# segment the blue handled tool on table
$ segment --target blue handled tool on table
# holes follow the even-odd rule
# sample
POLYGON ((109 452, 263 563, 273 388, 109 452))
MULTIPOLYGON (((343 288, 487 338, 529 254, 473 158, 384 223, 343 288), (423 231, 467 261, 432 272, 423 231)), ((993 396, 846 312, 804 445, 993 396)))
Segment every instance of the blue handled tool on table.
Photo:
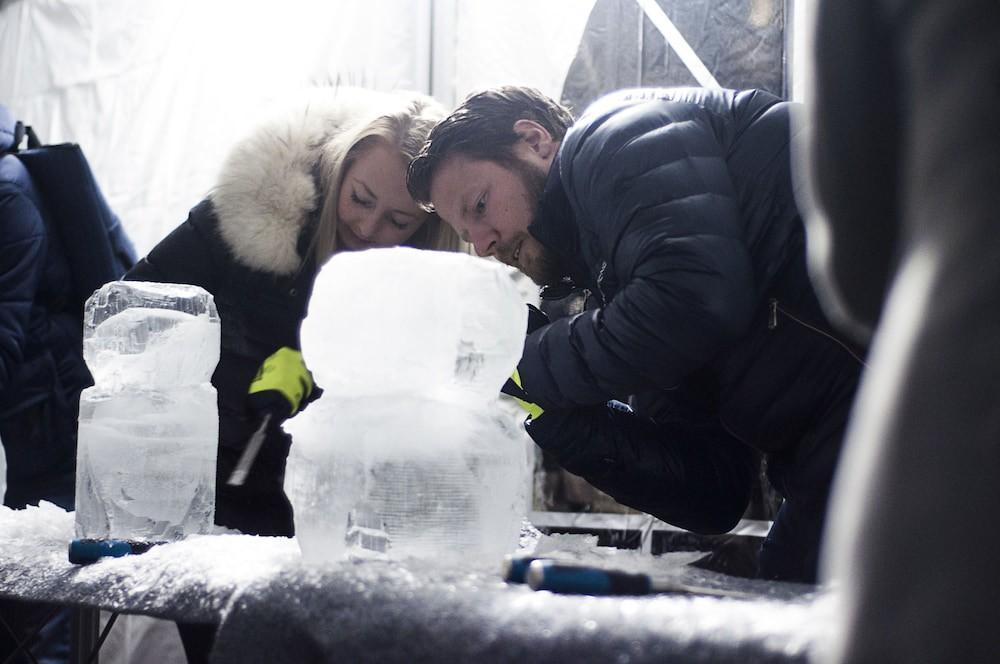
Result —
POLYGON ((166 543, 158 541, 148 541, 117 539, 75 539, 70 542, 68 549, 69 562, 75 564, 90 564, 106 557, 119 557, 144 553, 154 545, 166 543))
POLYGON ((711 596, 738 599, 755 599, 754 594, 718 588, 691 585, 673 580, 655 579, 646 574, 625 572, 597 567, 563 563, 542 557, 522 556, 510 556, 504 560, 503 571, 504 580, 510 583, 525 583, 534 590, 543 590, 563 594, 606 595, 644 595, 666 593, 711 596))
POLYGON ((531 563, 536 560, 544 560, 547 558, 524 555, 509 555, 503 560, 501 574, 503 578, 507 583, 522 584, 526 583, 526 576, 527 570, 531 563))

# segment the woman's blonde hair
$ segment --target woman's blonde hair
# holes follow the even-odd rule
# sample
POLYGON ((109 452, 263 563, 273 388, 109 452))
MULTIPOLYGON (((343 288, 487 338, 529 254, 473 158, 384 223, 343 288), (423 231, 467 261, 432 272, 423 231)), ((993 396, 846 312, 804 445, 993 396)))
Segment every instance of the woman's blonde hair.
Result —
MULTIPOLYGON (((313 251, 318 264, 322 264, 337 251, 338 201, 343 178, 356 158, 376 140, 384 141, 397 150, 408 163, 419 153, 430 131, 444 116, 444 108, 432 98, 422 95, 414 95, 407 97, 400 96, 397 109, 381 114, 367 122, 356 123, 329 141, 323 149, 319 167, 323 182, 322 205, 313 251)), ((404 245, 416 248, 453 251, 468 251, 468 247, 436 213, 428 213, 425 222, 404 245)))

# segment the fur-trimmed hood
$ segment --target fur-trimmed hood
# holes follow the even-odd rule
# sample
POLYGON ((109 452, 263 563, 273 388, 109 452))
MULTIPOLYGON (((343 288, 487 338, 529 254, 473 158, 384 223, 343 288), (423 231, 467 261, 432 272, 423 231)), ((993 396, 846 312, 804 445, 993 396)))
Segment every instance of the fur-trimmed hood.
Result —
MULTIPOLYGON (((403 96, 353 88, 313 88, 286 106, 289 110, 257 127, 251 134, 236 144, 226 158, 216 185, 209 195, 218 218, 221 237, 237 262, 253 269, 284 276, 292 274, 300 267, 303 258, 298 252, 300 234, 311 218, 322 206, 320 159, 325 155, 325 162, 335 159, 337 142, 345 139, 378 116, 399 109, 403 96)), ((323 163, 323 173, 329 172, 332 163, 323 163)))

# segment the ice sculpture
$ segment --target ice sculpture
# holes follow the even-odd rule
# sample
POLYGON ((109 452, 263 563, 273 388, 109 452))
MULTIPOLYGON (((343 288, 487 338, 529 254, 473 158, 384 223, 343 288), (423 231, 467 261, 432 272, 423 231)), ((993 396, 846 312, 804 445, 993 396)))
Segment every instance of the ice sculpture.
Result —
POLYGON ((214 520, 214 493, 218 426, 217 393, 209 381, 218 362, 220 350, 220 321, 212 296, 199 286, 124 281, 107 283, 87 300, 84 321, 84 356, 96 385, 83 391, 80 402, 76 497, 76 532, 78 537, 168 540, 210 531, 214 520))
POLYGON ((297 537, 305 560, 317 562, 339 559, 347 554, 444 559, 482 556, 494 563, 515 547, 527 505, 526 482, 530 444, 518 417, 498 405, 497 394, 521 357, 527 311, 507 270, 500 264, 462 254, 396 248, 339 254, 319 274, 303 329, 303 355, 326 395, 285 425, 294 438, 285 486, 294 506, 297 537))

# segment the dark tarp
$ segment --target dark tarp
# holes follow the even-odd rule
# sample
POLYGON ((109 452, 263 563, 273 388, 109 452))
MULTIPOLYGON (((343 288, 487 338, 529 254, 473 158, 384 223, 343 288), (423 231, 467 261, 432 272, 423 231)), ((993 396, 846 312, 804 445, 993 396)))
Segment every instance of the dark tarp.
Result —
MULTIPOLYGON (((656 0, 661 7, 721 86, 736 89, 761 88, 780 96, 786 96, 784 67, 785 47, 786 0, 656 0)), ((634 0, 597 0, 584 31, 578 51, 565 80, 561 100, 577 115, 600 95, 616 89, 636 87, 691 86, 699 83, 634 0)))

